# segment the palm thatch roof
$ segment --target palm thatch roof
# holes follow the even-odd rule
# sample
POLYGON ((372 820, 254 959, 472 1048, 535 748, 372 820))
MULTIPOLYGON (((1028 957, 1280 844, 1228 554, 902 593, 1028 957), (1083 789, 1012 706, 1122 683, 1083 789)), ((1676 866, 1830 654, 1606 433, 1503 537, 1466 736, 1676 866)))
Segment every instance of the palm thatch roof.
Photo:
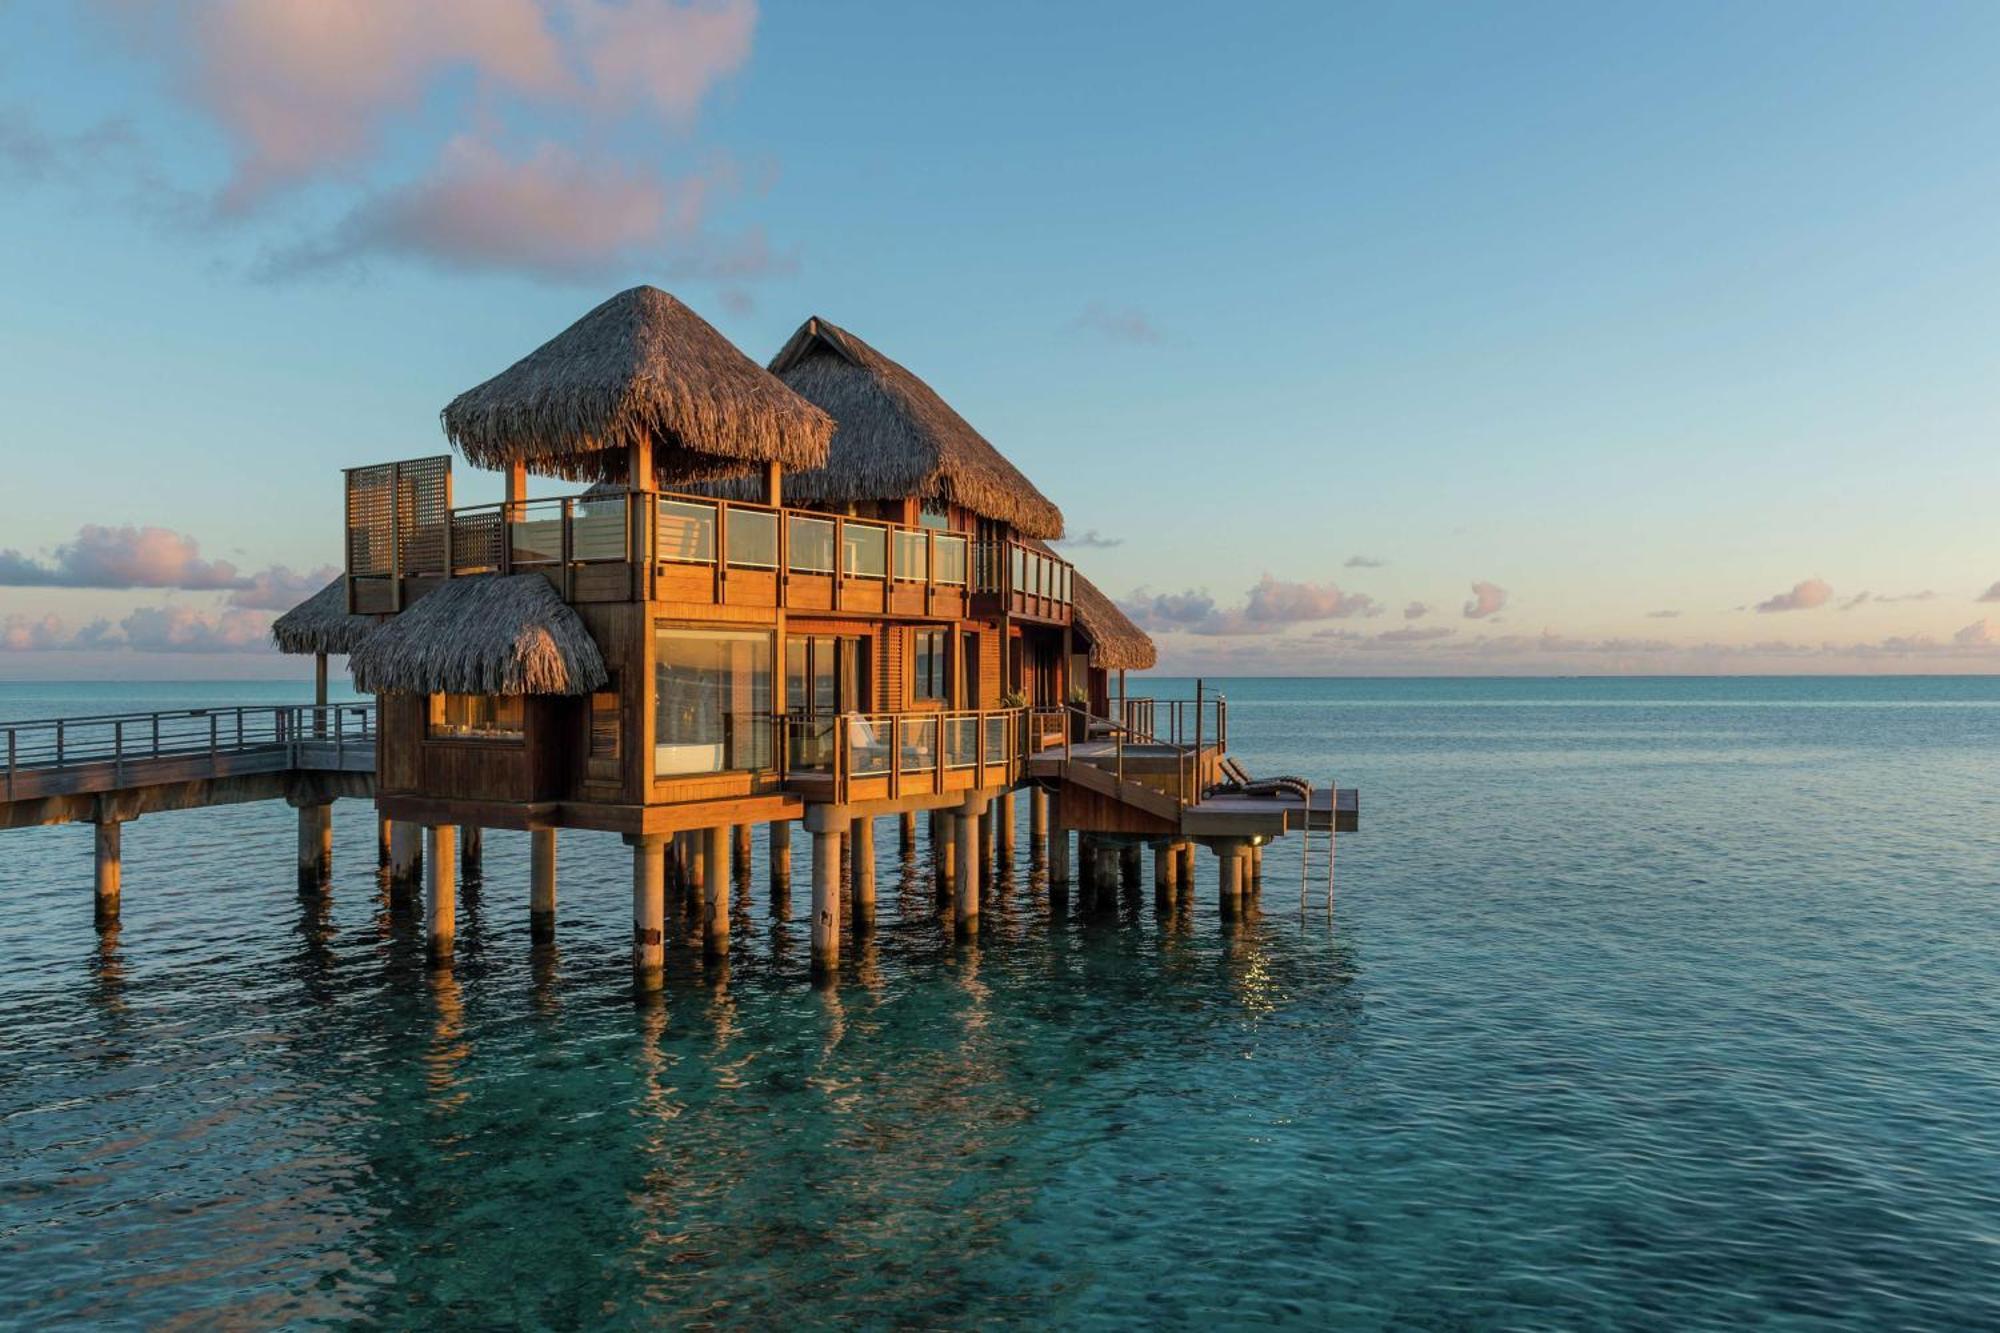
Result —
POLYGON ((656 472, 670 481, 733 476, 770 462, 804 470, 825 463, 833 422, 745 355, 673 295, 641 285, 612 297, 502 373, 455 398, 440 414, 444 432, 474 465, 498 468, 520 461, 532 472, 583 481, 624 480, 630 444, 651 438, 656 472))
MULTIPOLYGON (((830 414, 836 425, 825 467, 784 476, 784 498, 805 503, 843 503, 911 497, 961 505, 983 517, 1004 522, 1031 537, 1058 538, 1064 532, 1061 511, 925 382, 854 335, 816 316, 799 328, 771 364, 771 370, 792 389, 830 414)), ((739 498, 755 498, 747 482, 712 488, 739 498)))
POLYGON ((1107 596, 1079 572, 1074 574, 1072 585, 1074 626, 1090 641, 1089 661, 1092 666, 1110 670, 1151 670, 1157 663, 1157 651, 1153 641, 1107 596))
POLYGON ((378 627, 379 617, 351 614, 347 610, 346 576, 335 578, 319 591, 276 619, 271 626, 271 636, 279 651, 289 654, 349 654, 378 627))
POLYGON ((481 575, 449 579, 387 622, 352 652, 350 666, 356 688, 375 693, 547 694, 580 695, 603 686, 609 679, 600 651, 582 621, 541 574, 481 575))

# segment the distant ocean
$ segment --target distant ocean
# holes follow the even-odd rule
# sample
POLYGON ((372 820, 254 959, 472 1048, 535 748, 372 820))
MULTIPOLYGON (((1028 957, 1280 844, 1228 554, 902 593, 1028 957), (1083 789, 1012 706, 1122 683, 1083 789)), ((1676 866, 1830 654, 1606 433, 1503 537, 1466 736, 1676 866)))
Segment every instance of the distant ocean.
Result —
MULTIPOLYGON (((1149 888, 1108 922, 1055 914, 1027 863, 998 887, 977 949, 955 949, 935 909, 925 856, 905 865, 883 821, 880 928, 831 992, 808 987, 807 885, 773 921, 759 852, 726 973, 707 972, 673 918, 664 1004, 629 1000, 629 854, 613 835, 564 834, 557 951, 529 949, 525 836, 489 834, 483 883, 466 891, 455 974, 426 974, 420 939, 384 912, 364 806, 337 808, 335 887, 323 912, 292 889, 293 820, 281 803, 145 818, 127 827, 123 928, 102 941, 91 925, 88 827, 0 832, 0 1325, 762 1325, 1474 1328, 2000 1328, 2000 679, 1227 680, 1232 748, 1250 767, 1361 787, 1362 832, 1342 836, 1330 919, 1318 860, 1301 912, 1297 839, 1268 853, 1262 915, 1228 932, 1215 917, 1212 857, 1189 925, 1156 922, 1149 888)), ((0 685, 0 718, 301 698, 300 686, 0 685)))

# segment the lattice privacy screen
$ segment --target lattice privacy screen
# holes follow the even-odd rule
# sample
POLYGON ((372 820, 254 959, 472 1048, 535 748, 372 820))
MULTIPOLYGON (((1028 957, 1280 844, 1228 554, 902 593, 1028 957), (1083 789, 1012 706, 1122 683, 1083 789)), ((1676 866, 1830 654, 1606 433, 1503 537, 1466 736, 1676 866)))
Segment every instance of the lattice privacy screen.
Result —
POLYGON ((437 456, 350 469, 346 473, 347 562, 349 578, 444 574, 444 528, 451 502, 451 456, 437 456))

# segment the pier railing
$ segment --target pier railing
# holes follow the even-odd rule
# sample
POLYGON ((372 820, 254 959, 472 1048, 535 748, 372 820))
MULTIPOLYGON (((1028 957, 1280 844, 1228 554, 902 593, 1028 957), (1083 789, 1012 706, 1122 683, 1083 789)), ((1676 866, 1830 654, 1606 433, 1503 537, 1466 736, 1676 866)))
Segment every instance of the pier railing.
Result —
POLYGON ((1132 732, 1168 744, 1199 744, 1227 748, 1227 700, 1220 695, 1205 691, 1198 685, 1195 698, 1166 699, 1149 697, 1130 697, 1114 701, 1114 720, 1132 732))
POLYGON ((143 762, 204 756, 216 757, 278 751, 295 764, 311 749, 328 754, 338 766, 349 750, 375 744, 376 710, 372 701, 339 704, 238 706, 69 717, 0 723, 0 745, 4 745, 6 798, 13 799, 25 779, 44 773, 107 766, 114 783, 143 762))

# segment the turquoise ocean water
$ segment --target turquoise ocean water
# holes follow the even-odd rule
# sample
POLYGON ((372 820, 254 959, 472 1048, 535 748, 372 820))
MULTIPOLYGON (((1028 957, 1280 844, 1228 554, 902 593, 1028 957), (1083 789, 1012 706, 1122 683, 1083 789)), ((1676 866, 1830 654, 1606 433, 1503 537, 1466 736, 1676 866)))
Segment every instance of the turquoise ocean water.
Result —
MULTIPOLYGON (((483 882, 466 888, 456 973, 427 974, 415 933, 384 911, 364 806, 338 806, 331 905, 306 907, 293 890, 291 813, 279 803, 150 818, 127 827, 124 925, 102 940, 91 925, 88 827, 0 832, 0 1326, 464 1325, 1293 1326, 1384 1328, 2000 1327, 2000 680, 1228 681, 1233 749, 1254 768, 1361 786, 1363 830, 1340 841, 1336 907, 1299 909, 1297 840, 1269 852, 1262 915, 1229 930, 1216 919, 1211 857, 1191 921, 1157 922, 1148 890, 1111 921, 1057 912, 1026 867, 994 888, 980 945, 956 949, 935 910, 926 855, 904 864, 884 821, 879 928, 827 992, 807 986, 806 885, 774 920, 759 848, 726 973, 705 969, 676 918, 663 1004, 629 1000, 629 859, 612 835, 564 835, 558 948, 529 948, 524 835, 489 834, 483 882)), ((0 717, 298 697, 296 686, 3 686, 0 717)))

